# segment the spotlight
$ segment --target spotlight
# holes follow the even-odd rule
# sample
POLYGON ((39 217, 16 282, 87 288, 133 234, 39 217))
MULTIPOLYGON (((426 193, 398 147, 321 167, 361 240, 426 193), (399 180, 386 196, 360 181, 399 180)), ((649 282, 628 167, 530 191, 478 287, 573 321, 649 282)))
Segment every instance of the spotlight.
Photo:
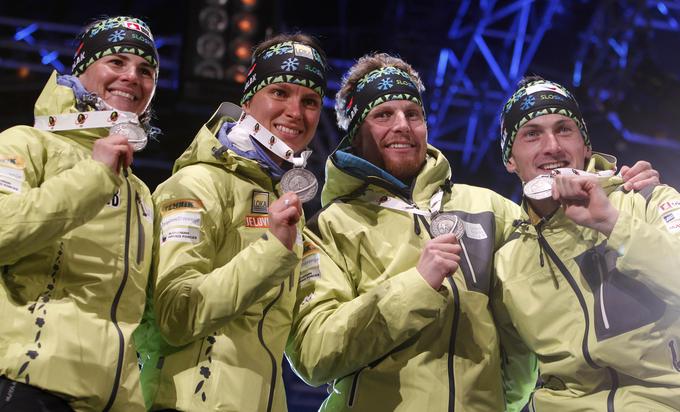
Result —
POLYGON ((232 65, 227 71, 226 78, 236 83, 241 84, 245 82, 247 78, 247 70, 246 66, 242 65, 232 65))
POLYGON ((249 41, 241 39, 237 39, 231 43, 232 54, 239 62, 246 63, 251 59, 253 46, 249 41))
POLYGON ((257 20, 252 14, 248 13, 238 13, 234 18, 234 24, 238 29, 241 34, 246 35, 250 35, 257 31, 257 20))

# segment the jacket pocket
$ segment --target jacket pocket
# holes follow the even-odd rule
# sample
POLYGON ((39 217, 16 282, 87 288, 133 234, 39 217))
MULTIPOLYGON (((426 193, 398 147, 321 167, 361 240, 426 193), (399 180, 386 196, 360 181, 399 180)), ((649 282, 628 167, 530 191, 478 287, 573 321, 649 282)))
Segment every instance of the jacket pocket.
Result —
POLYGON ((594 314, 594 328, 597 340, 600 341, 626 333, 652 323, 660 319, 665 311, 667 305, 653 293, 642 283, 618 271, 616 267, 618 256, 617 252, 606 248, 606 241, 576 257, 575 261, 593 293, 595 307, 594 314))

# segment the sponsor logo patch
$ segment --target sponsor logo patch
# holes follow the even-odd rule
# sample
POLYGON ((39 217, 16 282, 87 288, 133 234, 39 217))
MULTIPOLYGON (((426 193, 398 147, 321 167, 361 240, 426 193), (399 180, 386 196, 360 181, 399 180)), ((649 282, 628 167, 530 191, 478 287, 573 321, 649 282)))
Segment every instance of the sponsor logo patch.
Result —
POLYGON ((163 216, 169 213, 185 210, 199 210, 203 208, 202 202, 197 199, 173 199, 162 203, 160 208, 161 216, 163 216))
POLYGON ((302 285, 320 278, 320 258, 319 251, 313 243, 309 242, 304 242, 304 246, 303 257, 301 262, 299 284, 302 285))
POLYGON ((662 217, 665 223, 670 222, 677 218, 675 214, 671 212, 671 213, 662 216, 662 217))
POLYGON ((680 199, 675 199, 673 200, 667 201, 659 205, 658 210, 662 213, 680 208, 680 199))
POLYGON ((167 242, 174 242, 197 243, 200 241, 200 232, 199 228, 189 227, 171 227, 166 230, 161 229, 161 244, 165 244, 167 242))
POLYGON ((269 193, 267 192, 253 191, 252 198, 251 212, 256 213, 267 214, 269 205, 269 193))
POLYGON ((313 54, 312 49, 310 46, 298 43, 293 43, 294 49, 294 53, 296 56, 300 56, 313 60, 313 54))
POLYGON ((673 220, 667 221, 664 222, 668 231, 673 234, 676 233, 680 232, 680 219, 674 218, 673 220))
POLYGON ((197 212, 179 211, 181 212, 174 213, 164 216, 161 220, 161 229, 164 230, 168 229, 171 227, 201 227, 201 214, 197 212))
POLYGON ((0 156, 0 191, 18 193, 22 191, 22 186, 25 179, 24 171, 25 163, 22 157, 18 156, 0 156))
POLYGON ((245 226, 251 228, 269 228, 268 216, 248 215, 245 218, 245 226))
POLYGON ((465 234, 468 238, 482 240, 488 237, 481 224, 475 223, 471 223, 463 221, 465 229, 465 234))

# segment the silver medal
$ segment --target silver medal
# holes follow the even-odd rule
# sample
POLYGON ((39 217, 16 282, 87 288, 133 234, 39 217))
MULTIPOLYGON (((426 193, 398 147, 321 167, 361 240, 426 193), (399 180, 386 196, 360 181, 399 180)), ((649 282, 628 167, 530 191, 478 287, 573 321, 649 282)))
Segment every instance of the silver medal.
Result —
POLYGON ((547 199, 545 198, 551 197, 552 193, 553 177, 549 175, 540 175, 525 184, 523 190, 524 193, 528 198, 536 200, 547 199))
POLYGON ((306 169, 300 168, 293 168, 284 173, 281 180, 281 189, 284 193, 293 192, 298 196, 303 203, 313 199, 318 189, 318 183, 314 174, 306 169))
POLYGON ((449 233, 453 233, 457 239, 461 239, 465 233, 465 229, 462 221, 455 215, 451 213, 438 213, 432 218, 430 226, 430 231, 433 238, 449 233))
POLYGON ((113 125, 110 129, 109 134, 112 135, 116 134, 121 135, 127 137, 128 141, 132 147, 134 152, 140 151, 145 148, 148 139, 144 129, 137 125, 132 123, 120 123, 113 125))

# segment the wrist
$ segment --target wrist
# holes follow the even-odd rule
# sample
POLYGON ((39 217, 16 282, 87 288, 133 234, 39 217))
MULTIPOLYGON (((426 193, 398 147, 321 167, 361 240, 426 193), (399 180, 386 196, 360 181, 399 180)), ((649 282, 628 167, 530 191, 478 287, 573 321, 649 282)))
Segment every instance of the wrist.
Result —
POLYGON ((612 207, 611 210, 607 213, 605 218, 600 222, 599 222, 595 228, 597 231, 603 234, 608 237, 610 236, 618 220, 619 214, 618 210, 612 207))

